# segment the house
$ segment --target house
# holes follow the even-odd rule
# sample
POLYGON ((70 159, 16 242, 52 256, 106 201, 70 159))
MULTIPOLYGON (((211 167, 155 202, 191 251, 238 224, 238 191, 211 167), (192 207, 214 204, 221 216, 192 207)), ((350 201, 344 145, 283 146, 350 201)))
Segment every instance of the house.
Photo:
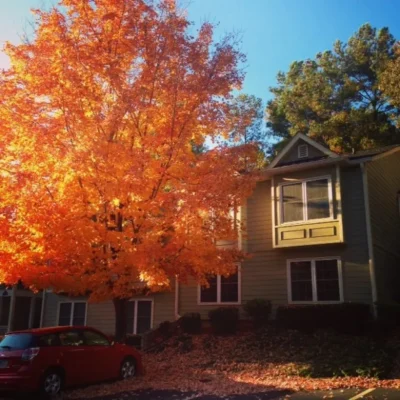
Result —
MULTIPOLYGON (((133 299, 129 304, 127 324, 128 333, 142 334, 166 320, 173 320, 187 312, 199 312, 206 319, 208 311, 219 306, 231 305, 240 306, 250 299, 263 298, 270 300, 274 306, 289 304, 331 304, 343 302, 360 302, 372 305, 377 302, 399 301, 400 265, 400 146, 392 146, 346 155, 338 155, 303 134, 297 134, 287 145, 264 172, 254 191, 240 211, 240 217, 247 227, 247 233, 237 244, 253 256, 238 266, 237 273, 227 277, 217 276, 212 279, 208 288, 199 287, 194 280, 185 285, 173 282, 171 291, 133 299)), ((47 291, 31 301, 29 318, 23 320, 30 326, 39 321, 42 326, 86 324, 113 334, 115 320, 112 302, 88 303, 85 297, 71 298, 47 291), (39 319, 36 314, 38 308, 40 303, 41 315, 39 319)), ((7 320, 9 330, 20 326, 17 322, 18 298, 22 295, 15 290, 7 320)), ((4 320, 1 313, 0 322, 4 320)))

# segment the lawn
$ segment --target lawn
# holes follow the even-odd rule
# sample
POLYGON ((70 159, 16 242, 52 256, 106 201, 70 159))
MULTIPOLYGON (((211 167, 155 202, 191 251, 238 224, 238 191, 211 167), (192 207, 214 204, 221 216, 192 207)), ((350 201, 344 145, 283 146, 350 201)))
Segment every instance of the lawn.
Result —
POLYGON ((125 391, 150 388, 157 389, 168 389, 221 395, 253 393, 271 389, 307 390, 358 387, 383 387, 400 388, 400 379, 396 379, 397 371, 397 355, 399 347, 398 334, 394 334, 384 340, 365 336, 356 337, 325 332, 301 333, 296 331, 280 330, 272 327, 263 331, 235 336, 219 337, 208 335, 182 335, 171 338, 156 352, 144 355, 146 375, 129 381, 98 385, 69 392, 66 397, 70 399, 97 396, 125 391))

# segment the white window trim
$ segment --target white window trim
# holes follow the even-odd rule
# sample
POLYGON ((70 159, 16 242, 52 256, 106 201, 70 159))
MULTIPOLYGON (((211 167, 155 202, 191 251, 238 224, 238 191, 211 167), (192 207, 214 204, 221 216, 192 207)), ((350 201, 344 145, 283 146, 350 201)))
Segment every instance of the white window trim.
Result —
POLYGON ((288 304, 339 304, 344 302, 343 285, 342 262, 341 257, 320 257, 316 258, 305 258, 293 259, 287 260, 287 277, 288 299, 288 304), (339 294, 340 299, 336 301, 317 301, 317 285, 315 263, 323 260, 337 260, 338 272, 339 294), (291 270, 291 262, 301 262, 303 261, 311 262, 312 293, 313 297, 313 301, 292 301, 291 270))
POLYGON ((307 158, 309 154, 309 145, 307 144, 302 144, 298 145, 298 158, 300 159, 307 158), (301 155, 301 150, 299 149, 304 148, 306 149, 305 154, 306 155, 301 155))
POLYGON ((238 301, 236 302, 221 302, 221 275, 217 275, 217 301, 215 302, 202 302, 201 299, 201 285, 198 285, 198 295, 197 304, 203 306, 227 305, 241 305, 241 265, 237 263, 238 273, 238 301))
POLYGON ((278 184, 280 208, 279 209, 279 216, 280 226, 286 226, 297 225, 307 223, 316 223, 325 221, 334 220, 333 200, 332 181, 332 177, 328 175, 329 176, 323 176, 301 179, 291 182, 283 182, 278 184), (326 218, 312 219, 308 219, 307 198, 306 184, 313 181, 317 181, 320 180, 328 180, 328 192, 329 208, 330 216, 326 218), (283 211, 283 187, 293 185, 295 184, 301 184, 302 186, 303 215, 303 219, 301 220, 289 222, 284 222, 283 219, 284 214, 283 211))
POLYGON ((141 301, 146 301, 151 302, 151 310, 150 325, 150 329, 153 329, 154 321, 154 302, 152 298, 133 298, 128 301, 130 302, 134 302, 135 304, 134 308, 133 335, 137 335, 137 326, 138 306, 138 302, 141 301))
POLYGON ((57 324, 58 327, 59 321, 59 320, 61 304, 65 304, 67 303, 72 305, 71 309, 69 326, 74 326, 72 325, 73 321, 73 317, 74 313, 75 303, 85 303, 85 309, 84 326, 88 325, 87 324, 87 318, 88 306, 87 301, 81 300, 76 300, 72 301, 62 301, 58 303, 57 320, 56 318, 57 324))

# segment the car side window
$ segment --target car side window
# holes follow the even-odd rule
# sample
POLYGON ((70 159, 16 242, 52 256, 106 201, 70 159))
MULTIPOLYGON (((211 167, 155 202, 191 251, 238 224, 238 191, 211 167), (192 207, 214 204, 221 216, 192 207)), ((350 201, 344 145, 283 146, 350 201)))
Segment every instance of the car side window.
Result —
POLYGON ((48 335, 43 335, 39 337, 38 336, 37 343, 38 347, 47 347, 60 346, 60 339, 58 335, 56 334, 46 334, 48 335))
POLYGON ((84 341, 87 346, 109 346, 110 344, 109 340, 104 336, 100 333, 88 330, 85 330, 83 334, 84 338, 84 341))
POLYGON ((83 339, 82 332, 75 330, 69 330, 71 331, 60 332, 59 334, 60 342, 62 346, 82 346, 84 342, 83 339))

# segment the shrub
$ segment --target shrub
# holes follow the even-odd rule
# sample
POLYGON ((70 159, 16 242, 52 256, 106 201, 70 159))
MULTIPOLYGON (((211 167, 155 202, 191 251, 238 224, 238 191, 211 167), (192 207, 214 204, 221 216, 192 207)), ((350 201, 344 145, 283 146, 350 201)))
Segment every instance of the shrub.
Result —
POLYGON ((164 321, 159 324, 158 331, 164 338, 168 338, 171 337, 173 332, 172 333, 173 328, 171 322, 169 321, 164 321))
POLYGON ((181 317, 180 324, 181 327, 183 332, 189 334, 197 334, 201 333, 201 329, 202 325, 201 317, 199 313, 186 313, 181 317))
POLYGON ((143 336, 139 335, 130 334, 126 336, 125 343, 127 345, 133 346, 139 348, 141 348, 142 342, 142 337, 143 336))
POLYGON ((271 303, 269 300, 261 299, 253 299, 245 303, 243 307, 245 312, 253 322, 255 328, 260 328, 267 324, 271 311, 271 303))
POLYGON ((386 327, 392 328, 400 326, 400 303, 386 303, 388 304, 380 303, 376 303, 378 318, 378 322, 386 327))
POLYGON ((237 308, 222 307, 209 311, 209 317, 212 328, 215 334, 232 334, 236 333, 238 324, 239 316, 239 312, 237 308))
POLYGON ((306 332, 312 332, 321 329, 331 329, 341 333, 354 334, 362 334, 366 331, 371 318, 370 306, 368 304, 354 303, 341 303, 343 304, 325 305, 291 305, 278 307, 276 316, 277 324, 282 327, 289 329, 294 329, 306 332))

